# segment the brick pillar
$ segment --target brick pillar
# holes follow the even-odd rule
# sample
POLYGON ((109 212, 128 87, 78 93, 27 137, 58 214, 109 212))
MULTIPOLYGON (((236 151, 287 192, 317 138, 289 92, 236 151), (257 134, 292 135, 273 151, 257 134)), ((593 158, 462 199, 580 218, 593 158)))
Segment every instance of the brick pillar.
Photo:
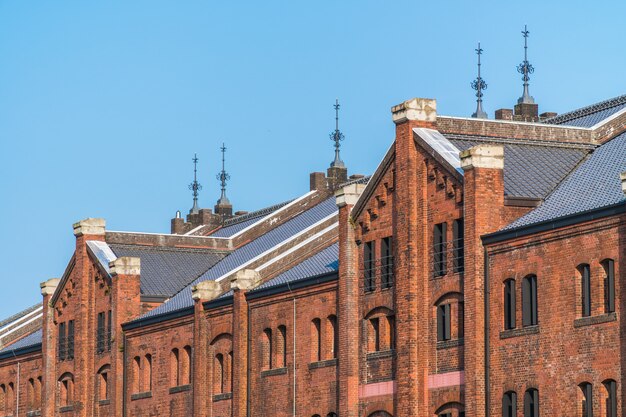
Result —
POLYGON ((207 318, 204 312, 203 303, 217 298, 222 292, 221 286, 216 281, 203 281, 192 287, 192 298, 194 301, 194 346, 193 381, 193 398, 194 404, 193 408, 195 417, 208 417, 212 416, 212 399, 213 395, 212 372, 212 362, 209 350, 209 326, 207 318))
POLYGON ((246 298, 246 292, 250 289, 254 288, 260 281, 260 277, 258 271, 245 269, 237 272, 231 283, 231 288, 233 291, 233 380, 232 417, 247 417, 248 395, 248 331, 249 327, 248 318, 248 304, 246 298))
POLYGON ((54 310, 50 304, 51 299, 61 279, 54 278, 46 281, 40 284, 43 301, 42 340, 42 365, 44 370, 42 384, 42 404, 41 409, 43 417, 54 416, 56 384, 55 372, 56 358, 56 347, 57 343, 54 320, 54 310))
MULTIPOLYGON (((125 368, 123 352, 125 348, 122 328, 122 324, 138 317, 141 311, 140 290, 140 258, 132 257, 121 257, 109 263, 112 278, 111 299, 111 313, 112 317, 111 324, 111 388, 110 393, 114 416, 121 417, 123 413, 124 377, 125 368)), ((127 361, 130 363, 132 358, 127 361)))
POLYGON ((339 341, 338 345, 338 415, 348 417, 357 417, 359 412, 358 404, 359 370, 359 298, 359 290, 357 256, 354 227, 351 223, 350 214, 352 208, 357 201, 364 188, 363 184, 352 184, 338 190, 335 195, 337 204, 339 208, 339 263, 338 302, 337 308, 339 341))
POLYGON ((427 382, 429 349, 430 343, 428 339, 430 306, 428 283, 429 259, 428 253, 427 176, 425 164, 417 150, 414 138, 413 128, 418 127, 436 128, 436 100, 415 98, 392 108, 392 118, 396 126, 395 155, 396 178, 393 223, 396 244, 395 307, 397 335, 396 352, 396 379, 397 383, 396 406, 396 417, 428 416, 429 399, 427 382))
MULTIPOLYGON (((498 230, 502 224, 502 210, 504 206, 504 181, 503 177, 504 153, 502 146, 486 145, 478 145, 461 153, 461 165, 464 171, 465 270, 464 274, 465 326, 465 366, 466 416, 471 417, 485 416, 485 397, 486 393, 485 380, 485 321, 484 310, 485 304, 484 293, 485 289, 484 272, 484 249, 480 239, 481 235, 498 230)), ((491 398, 492 404, 501 399, 491 398)))
POLYGON ((95 296, 94 282, 89 276, 89 272, 91 261, 87 252, 86 242, 90 240, 105 241, 105 219, 89 218, 73 224, 74 234, 76 238, 75 265, 72 273, 77 282, 76 297, 74 303, 80 307, 76 310, 75 323, 74 387, 74 402, 77 406, 73 416, 88 417, 94 408, 95 372, 94 353, 95 349, 93 300, 95 296))

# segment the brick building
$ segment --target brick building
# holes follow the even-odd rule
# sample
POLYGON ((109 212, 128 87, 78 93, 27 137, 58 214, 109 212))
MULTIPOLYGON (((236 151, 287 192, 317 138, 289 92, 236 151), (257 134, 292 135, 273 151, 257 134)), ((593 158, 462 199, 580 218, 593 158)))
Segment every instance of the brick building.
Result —
POLYGON ((75 224, 76 247, 61 278, 41 283, 42 303, 0 323, 0 416, 230 416, 377 417, 400 416, 621 416, 625 400, 626 324, 620 319, 626 298, 620 294, 626 259, 626 95, 568 113, 539 115, 535 104, 496 111, 496 120, 438 116, 434 99, 412 99, 392 108, 396 138, 371 177, 351 176, 337 157, 326 173, 311 173, 309 193, 258 212, 232 214, 231 204, 173 219, 171 235, 109 231, 103 219, 86 219, 75 224))

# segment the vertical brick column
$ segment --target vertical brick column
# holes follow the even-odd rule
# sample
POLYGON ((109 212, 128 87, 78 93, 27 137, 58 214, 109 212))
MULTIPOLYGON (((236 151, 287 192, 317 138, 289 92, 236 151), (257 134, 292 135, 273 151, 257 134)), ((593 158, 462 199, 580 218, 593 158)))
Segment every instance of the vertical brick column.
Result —
POLYGON ((217 298, 222 292, 221 286, 216 281, 203 281, 192 287, 192 298, 194 301, 194 335, 193 339, 194 347, 193 380, 193 392, 194 404, 193 408, 195 417, 208 417, 212 416, 212 398, 213 394, 212 377, 212 362, 209 350, 209 326, 207 318, 204 312, 203 303, 217 298))
POLYGON ((397 330, 396 367, 397 392, 396 397, 396 417, 429 416, 429 400, 427 383, 429 350, 428 329, 430 308, 429 301, 428 210, 426 186, 427 177, 425 164, 417 150, 414 138, 413 128, 418 127, 436 128, 436 100, 415 98, 392 108, 392 119, 396 125, 395 158, 396 181, 393 220, 393 225, 397 250, 396 257, 395 309, 397 330))
POLYGON ((140 273, 141 269, 140 258, 132 257, 121 257, 109 263, 112 278, 111 301, 111 372, 112 376, 110 393, 114 416, 121 417, 123 413, 124 377, 124 337, 121 325, 139 316, 141 311, 140 290, 140 273))
POLYGON ((95 396, 95 374, 94 353, 95 349, 94 324, 94 282, 89 276, 89 272, 91 261, 88 256, 86 242, 90 240, 105 241, 105 219, 89 218, 73 224, 74 234, 76 238, 75 265, 72 273, 77 283, 76 297, 74 302, 75 325, 74 386, 75 404, 79 404, 75 416, 88 417, 94 408, 95 396))
POLYGON ((237 272, 231 283, 231 287, 233 293, 233 384, 232 413, 233 417, 247 417, 248 387, 248 346, 250 342, 248 338, 248 331, 249 327, 248 316, 248 304, 246 298, 246 292, 250 289, 254 288, 260 281, 259 273, 254 270, 242 270, 237 272))
MULTIPOLYGON (((486 391, 485 380, 485 300, 484 249, 480 239, 481 235, 498 230, 502 224, 502 210, 504 206, 504 181, 503 177, 504 153, 502 146, 486 145, 478 145, 461 153, 461 165, 464 171, 465 252, 464 295, 465 304, 465 366, 466 416, 471 417, 485 416, 487 404, 485 402, 486 391)), ((491 402, 501 400, 492 398, 491 402)))
POLYGON ((43 301, 42 345, 42 358, 44 373, 43 371, 42 390, 42 403, 41 410, 43 416, 54 416, 54 406, 56 402, 55 396, 56 388, 55 370, 56 360, 56 348, 57 342, 54 321, 54 310, 51 305, 51 299, 61 279, 54 278, 46 281, 40 284, 43 301))
POLYGON ((338 415, 348 417, 357 417, 359 399, 358 395, 359 381, 359 295, 357 253, 354 228, 351 222, 350 215, 352 208, 357 201, 364 188, 362 184, 352 184, 338 190, 335 195, 337 204, 339 208, 339 275, 337 305, 339 343, 338 350, 338 415))

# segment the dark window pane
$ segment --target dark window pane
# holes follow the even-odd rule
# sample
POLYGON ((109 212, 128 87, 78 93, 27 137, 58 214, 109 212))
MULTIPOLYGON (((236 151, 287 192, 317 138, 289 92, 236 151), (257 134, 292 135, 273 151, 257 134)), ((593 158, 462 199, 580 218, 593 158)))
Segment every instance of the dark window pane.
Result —
POLYGON ((589 265, 581 265, 579 268, 581 275, 581 281, 582 289, 581 287, 582 303, 582 316, 586 317, 591 315, 591 290, 590 273, 590 269, 589 265))
POLYGON ((365 291, 373 291, 375 288, 375 277, 374 264, 375 252, 374 241, 370 242, 366 242, 364 245, 364 275, 365 283, 364 281, 365 291))
POLYGON ((524 398, 524 417, 539 417, 539 404, 538 391, 535 389, 530 389, 526 391, 524 398))
POLYGON ((538 323, 537 316, 537 291, 536 276, 529 276, 524 279, 522 284, 522 302, 523 324, 524 326, 535 325, 538 323))
POLYGON ((73 359, 74 357, 74 320, 69 320, 68 322, 67 335, 67 358, 69 359, 73 359))
POLYGON ((441 223, 434 226, 433 243, 433 270, 435 276, 441 276, 446 274, 446 223, 441 223))
POLYGON ((516 326, 516 308, 515 285, 515 280, 510 279, 505 282, 504 295, 504 313, 505 329, 514 329, 516 326))
POLYGON ((381 240, 381 284, 382 288, 390 288, 393 284, 393 242, 392 237, 386 237, 381 240))
POLYGON ((464 219, 456 219, 453 224, 453 272, 464 272, 464 219))
POLYGON ((516 406, 517 397, 515 392, 508 392, 504 394, 502 404, 502 417, 516 417, 516 413, 517 405, 516 406))
POLYGON ((614 266, 614 261, 610 259, 603 261, 603 265, 605 272, 604 288, 605 298, 605 313, 611 313, 615 311, 615 289, 614 266))

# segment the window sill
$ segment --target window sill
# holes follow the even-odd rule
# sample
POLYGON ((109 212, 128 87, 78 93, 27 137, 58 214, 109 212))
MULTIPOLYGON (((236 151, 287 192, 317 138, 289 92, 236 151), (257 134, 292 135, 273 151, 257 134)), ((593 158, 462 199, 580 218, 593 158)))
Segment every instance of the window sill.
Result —
POLYGON ((72 405, 68 405, 70 406, 63 406, 59 408, 59 412, 62 413, 69 412, 73 412, 74 410, 74 406, 72 405))
POLYGON ((617 321, 617 316, 616 312, 609 313, 595 316, 584 317, 574 320, 574 327, 578 328, 598 324, 606 323, 610 322, 617 321))
POLYGON ((261 372, 261 377, 266 377, 270 376, 287 374, 287 367, 281 367, 283 368, 278 368, 266 370, 261 372))
POLYGON ((151 398, 152 396, 152 392, 150 391, 146 392, 143 392, 139 393, 131 394, 131 398, 130 396, 131 401, 147 398, 151 398))
POLYGON ((438 341, 436 347, 437 351, 438 350, 446 349, 465 345, 464 344, 464 339, 462 338, 458 338, 460 339, 455 339, 443 341, 438 341))
POLYGON ((33 411, 28 411, 26 414, 27 417, 37 417, 41 416, 41 410, 31 410, 33 411))
POLYGON ((221 393, 223 394, 219 394, 213 395, 213 402, 216 402, 224 400, 232 399, 232 393, 221 393))
POLYGON ((532 326, 528 326, 517 329, 504 330, 500 332, 500 339, 504 339, 523 336, 535 334, 539 334, 539 325, 534 325, 532 326))
POLYGON ((190 391, 191 389, 191 385, 189 384, 185 384, 187 385, 183 385, 169 388, 169 393, 172 394, 173 394, 186 391, 190 391))
POLYGON ((395 350, 391 349, 389 350, 380 351, 368 352, 366 355, 366 359, 369 360, 373 360, 396 356, 395 355, 395 350))
POLYGON ((337 360, 338 359, 335 358, 327 360, 313 362, 308 365, 309 370, 310 370, 327 367, 336 366, 337 364, 337 360))
POLYGON ((99 400, 98 402, 99 406, 103 406, 111 404, 110 403, 110 399, 106 399, 102 400, 99 400))

